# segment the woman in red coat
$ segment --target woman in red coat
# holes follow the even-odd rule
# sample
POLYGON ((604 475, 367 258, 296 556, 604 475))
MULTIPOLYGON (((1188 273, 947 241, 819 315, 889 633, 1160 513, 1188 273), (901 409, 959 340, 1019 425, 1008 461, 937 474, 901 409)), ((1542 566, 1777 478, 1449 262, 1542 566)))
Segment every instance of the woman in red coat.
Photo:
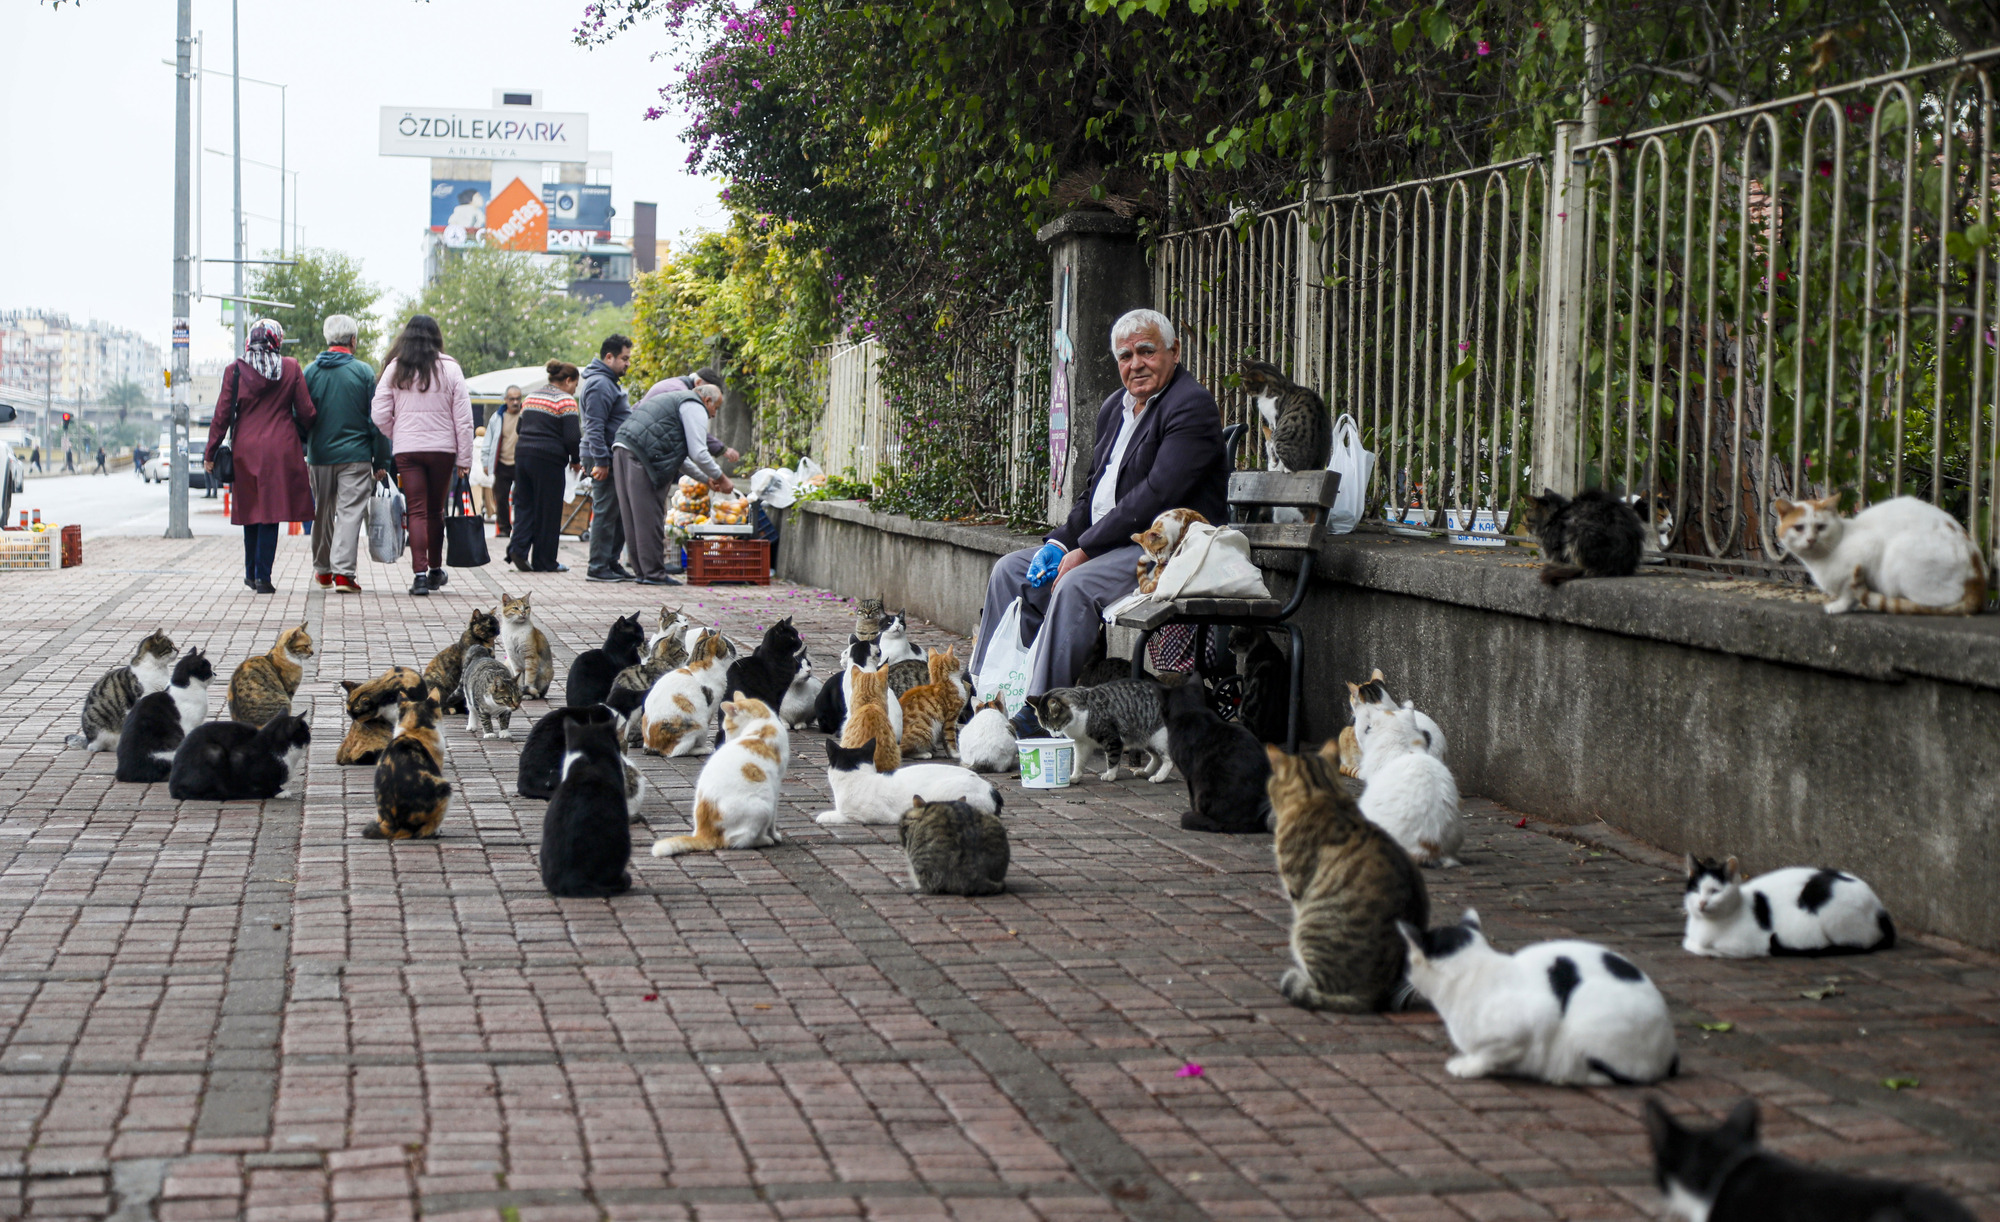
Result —
POLYGON ((262 594, 276 593, 271 578, 280 522, 314 520, 314 506, 301 438, 314 423, 316 412, 297 361, 281 355, 282 328, 275 320, 263 319, 251 326, 244 355, 225 371, 209 433, 203 469, 213 473, 219 447, 227 440, 231 444, 234 478, 231 522, 244 527, 245 585, 262 594))

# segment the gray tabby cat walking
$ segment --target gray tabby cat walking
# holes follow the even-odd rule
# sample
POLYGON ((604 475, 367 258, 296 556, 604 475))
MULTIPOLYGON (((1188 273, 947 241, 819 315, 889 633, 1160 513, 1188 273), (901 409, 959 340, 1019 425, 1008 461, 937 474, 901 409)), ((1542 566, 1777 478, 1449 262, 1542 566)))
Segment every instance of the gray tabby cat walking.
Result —
MULTIPOLYGON (((1106 762, 1102 780, 1116 781, 1118 764, 1127 753, 1150 752, 1156 762, 1146 778, 1155 784, 1169 780, 1173 761, 1169 756, 1164 687, 1155 680, 1126 678, 1090 688, 1058 688, 1041 697, 1028 697, 1042 724, 1053 733, 1073 739, 1077 745, 1076 772, 1084 772, 1093 753, 1102 749, 1106 762)), ((1135 765, 1133 771, 1147 771, 1135 765)))
POLYGON ((67 735, 66 746, 85 749, 88 753, 115 751, 126 716, 142 696, 162 691, 167 687, 177 660, 178 652, 174 643, 163 631, 157 629, 139 643, 130 663, 115 667, 100 678, 88 692, 81 716, 82 733, 67 735))
POLYGON ((509 723, 512 714, 521 707, 522 697, 519 683, 506 665, 497 659, 486 644, 474 644, 467 649, 464 657, 462 693, 468 711, 467 732, 480 732, 486 738, 511 739, 509 723))
POLYGON ((1310 388, 1291 382, 1275 365, 1245 357, 1240 372, 1245 390, 1254 396, 1264 424, 1272 471, 1301 472, 1325 470, 1331 457, 1332 433, 1331 419, 1321 396, 1310 388))

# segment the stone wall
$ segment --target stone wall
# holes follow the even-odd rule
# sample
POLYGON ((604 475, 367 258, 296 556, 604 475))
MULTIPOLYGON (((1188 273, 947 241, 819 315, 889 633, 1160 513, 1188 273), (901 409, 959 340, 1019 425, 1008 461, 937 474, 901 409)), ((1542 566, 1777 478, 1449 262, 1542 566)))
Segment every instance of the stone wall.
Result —
MULTIPOLYGON (((1315 742, 1347 722, 1344 683, 1380 666, 1397 698, 1411 699, 1440 722, 1461 788, 1544 818, 1573 824, 1598 819, 1673 853, 1737 854, 1753 872, 1794 864, 1836 865, 1869 879, 1905 926, 2000 949, 2000 909, 1987 890, 2000 858, 2000 617, 1831 616, 1787 588, 1660 570, 1631 579, 1541 586, 1529 551, 1459 548, 1362 532, 1327 542, 1301 622, 1307 641, 1306 721, 1315 742)), ((784 577, 850 594, 875 593, 953 631, 974 632, 990 563, 1033 537, 884 516, 850 503, 817 503, 789 515, 781 562, 784 577)))

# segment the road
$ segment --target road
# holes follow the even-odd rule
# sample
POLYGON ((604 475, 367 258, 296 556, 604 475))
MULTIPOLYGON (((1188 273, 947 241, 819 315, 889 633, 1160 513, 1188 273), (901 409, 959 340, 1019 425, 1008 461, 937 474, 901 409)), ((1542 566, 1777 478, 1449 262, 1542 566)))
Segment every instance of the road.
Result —
MULTIPOLYGON (((145 482, 127 470, 106 476, 82 474, 28 478, 25 491, 12 498, 17 522, 20 510, 40 510, 44 521, 64 524, 81 523, 85 539, 108 536, 164 536, 168 518, 168 484, 145 482)), ((206 499, 200 491, 189 491, 190 524, 195 535, 216 535, 237 533, 222 512, 222 498, 206 499)))

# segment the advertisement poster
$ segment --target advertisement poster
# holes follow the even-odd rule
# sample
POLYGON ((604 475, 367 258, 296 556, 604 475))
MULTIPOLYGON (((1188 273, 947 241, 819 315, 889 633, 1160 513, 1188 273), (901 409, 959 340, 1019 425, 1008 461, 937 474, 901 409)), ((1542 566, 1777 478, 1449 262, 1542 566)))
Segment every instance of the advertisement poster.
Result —
POLYGON ((486 211, 491 193, 490 181, 484 180, 432 179, 431 186, 430 226, 435 232, 454 227, 473 235, 486 227, 486 211))
POLYGON ((538 252, 547 251, 549 230, 548 211, 538 191, 530 188, 517 177, 494 198, 487 208, 487 239, 504 249, 538 252))

